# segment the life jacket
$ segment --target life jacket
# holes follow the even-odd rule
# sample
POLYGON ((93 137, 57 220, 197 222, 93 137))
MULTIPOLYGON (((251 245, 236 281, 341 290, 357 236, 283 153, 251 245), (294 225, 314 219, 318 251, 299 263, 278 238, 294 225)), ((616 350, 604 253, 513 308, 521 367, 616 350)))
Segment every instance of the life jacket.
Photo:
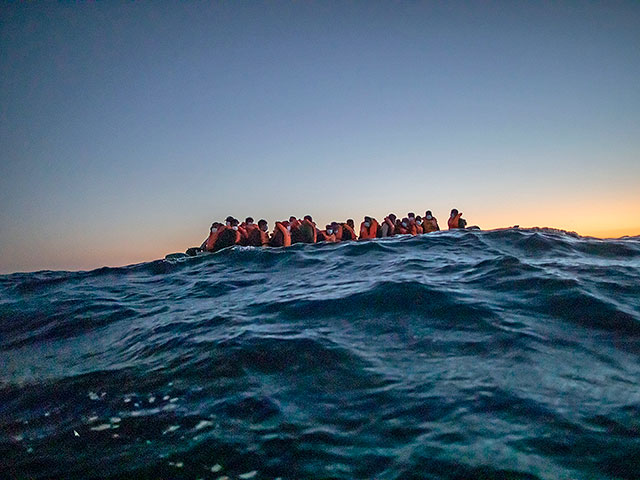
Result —
POLYGON ((345 241, 353 240, 357 240, 357 236, 351 226, 345 223, 343 224, 342 225, 342 240, 345 241))
POLYGON ((252 225, 247 226, 246 224, 243 224, 238 227, 238 232, 240 232, 241 238, 240 244, 245 246, 248 245, 248 239, 250 231, 254 228, 257 228, 257 226, 252 224, 252 225))
POLYGON ((297 220, 291 221, 289 224, 290 228, 290 235, 292 244, 299 243, 305 243, 305 237, 300 227, 302 225, 300 221, 296 219, 297 220))
POLYGON ((314 223, 304 218, 300 223, 299 230, 301 234, 302 240, 300 240, 304 243, 316 243, 317 239, 317 229, 314 223))
POLYGON ((420 234, 424 233, 423 226, 416 223, 415 226, 416 230, 416 234, 420 234))
POLYGON ((430 220, 425 218, 424 220, 423 218, 423 229, 424 233, 427 233, 440 230, 438 225, 437 220, 434 216, 430 220))
POLYGON ((395 229, 393 223, 389 217, 386 217, 383 222, 383 226, 382 235, 387 237, 395 235, 394 234, 395 229), (384 228, 384 227, 386 226, 386 232, 384 228))
POLYGON ((395 233, 399 235, 406 234, 410 233, 409 228, 401 225, 396 225, 395 229, 395 233))
POLYGON ((417 235, 417 226, 414 222, 410 222, 408 228, 408 233, 410 233, 412 235, 417 235))
POLYGON ((207 251, 211 251, 213 250, 219 234, 220 234, 220 232, 226 228, 225 226, 221 226, 220 228, 219 226, 216 232, 210 232, 209 236, 205 242, 204 249, 207 251))
POLYGON ((336 242, 336 238, 335 234, 328 234, 325 230, 321 230, 317 232, 317 242, 327 242, 331 243, 336 242))
POLYGON ((213 250, 216 251, 220 250, 224 248, 238 244, 240 244, 242 237, 239 230, 235 230, 231 227, 225 226, 218 234, 213 250))
POLYGON ((251 228, 248 234, 247 245, 250 246, 255 246, 257 247, 267 245, 269 244, 269 238, 267 232, 262 231, 257 225, 255 228, 251 228))
POLYGON ((269 245, 275 247, 286 247, 291 246, 291 236, 289 232, 285 226, 280 222, 276 222, 276 226, 274 230, 274 233, 270 242, 269 245))
POLYGON ((448 220, 448 228, 451 229, 455 229, 459 228, 459 222, 461 215, 459 212, 455 217, 450 217, 448 220))
POLYGON ((343 227, 339 225, 338 226, 334 231, 335 242, 339 242, 342 241, 343 237, 343 227))
POLYGON ((369 227, 366 228, 364 220, 361 224, 360 229, 360 239, 369 239, 376 238, 377 234, 378 226, 378 222, 372 218, 372 220, 369 227))

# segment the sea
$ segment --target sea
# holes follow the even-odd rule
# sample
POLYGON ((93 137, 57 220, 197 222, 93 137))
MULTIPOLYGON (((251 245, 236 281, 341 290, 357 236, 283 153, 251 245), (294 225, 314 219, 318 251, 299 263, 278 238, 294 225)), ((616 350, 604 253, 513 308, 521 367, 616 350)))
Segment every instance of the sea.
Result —
POLYGON ((194 257, 177 254, 150 263, 80 272, 46 271, 0 275, 0 479, 382 479, 640 479, 640 237, 601 240, 548 229, 507 229, 491 231, 457 231, 334 244, 299 244, 289 248, 236 247, 194 257))

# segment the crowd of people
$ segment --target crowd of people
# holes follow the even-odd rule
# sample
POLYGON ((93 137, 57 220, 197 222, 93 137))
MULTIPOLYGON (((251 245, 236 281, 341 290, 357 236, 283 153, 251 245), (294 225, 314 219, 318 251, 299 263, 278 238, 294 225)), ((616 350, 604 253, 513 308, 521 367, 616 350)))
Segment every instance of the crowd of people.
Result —
MULTIPOLYGON (((302 220, 292 216, 287 220, 277 221, 270 235, 267 220, 262 219, 255 223, 253 218, 247 217, 243 223, 231 216, 226 218, 225 223, 215 222, 211 225, 209 234, 200 247, 190 248, 186 253, 193 255, 199 251, 217 251, 232 245, 286 247, 298 243, 337 242, 389 237, 396 235, 415 235, 424 234, 440 230, 437 220, 428 209, 423 217, 410 212, 402 220, 392 213, 379 222, 373 217, 365 216, 357 231, 353 219, 349 219, 344 222, 333 222, 322 229, 317 227, 311 216, 307 215, 302 220)), ((461 229, 466 228, 467 223, 457 209, 452 209, 447 223, 449 229, 461 229)))

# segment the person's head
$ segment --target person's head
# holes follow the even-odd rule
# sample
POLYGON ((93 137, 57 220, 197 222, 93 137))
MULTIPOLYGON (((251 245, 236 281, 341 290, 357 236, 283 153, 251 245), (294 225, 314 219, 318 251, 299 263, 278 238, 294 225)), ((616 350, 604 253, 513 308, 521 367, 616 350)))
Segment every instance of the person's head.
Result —
POLYGON ((233 230, 238 230, 239 221, 238 220, 234 218, 231 222, 231 226, 233 230))
POLYGON ((254 223, 254 219, 251 217, 247 217, 245 220, 245 224, 248 225, 252 225, 254 223))
POLYGON ((229 216, 225 219, 225 223, 227 226, 231 226, 232 222, 235 219, 231 216, 229 216))
POLYGON ((294 216, 290 216, 289 219, 289 223, 294 223, 296 221, 296 217, 294 216))
POLYGON ((451 217, 455 217, 459 213, 457 209, 455 209, 455 208, 451 210, 451 217))
POLYGON ((407 218, 411 220, 411 219, 415 219, 415 213, 411 212, 410 211, 407 215, 407 218))
POLYGON ((409 225, 410 220, 406 217, 404 217, 401 223, 404 228, 407 228, 409 225))
POLYGON ((397 216, 395 214, 391 213, 388 216, 388 217, 391 221, 392 223, 396 223, 395 222, 397 218, 397 216))
POLYGON ((425 218, 429 220, 432 218, 432 212, 429 210, 428 209, 425 213, 425 218))
POLYGON ((416 216, 415 219, 416 220, 416 224, 421 225, 422 225, 422 217, 420 216, 416 216))
POLYGON ((266 220, 262 219, 258 221, 258 226, 260 230, 265 232, 268 231, 268 224, 266 220))
POLYGON ((280 223, 289 231, 291 230, 291 225, 289 221, 285 220, 280 223))
POLYGON ((339 228, 339 224, 338 223, 334 221, 335 222, 331 222, 330 226, 334 233, 337 232, 338 228, 339 228))
POLYGON ((355 228, 354 220, 352 219, 347 219, 346 224, 352 228, 352 229, 355 228))
POLYGON ((367 228, 368 227, 370 226, 372 221, 371 217, 367 216, 365 216, 364 219, 364 224, 367 228))
POLYGON ((333 232, 332 228, 330 224, 328 224, 325 226, 325 230, 327 234, 331 235, 333 232))
POLYGON ((305 215, 304 218, 304 220, 308 220, 309 222, 313 222, 313 220, 311 216, 309 215, 305 215))
POLYGON ((217 231, 221 225, 219 222, 213 222, 210 228, 210 231, 214 233, 217 232, 217 231))
POLYGON ((401 226, 402 222, 401 219, 396 219, 395 224, 397 226, 401 226))

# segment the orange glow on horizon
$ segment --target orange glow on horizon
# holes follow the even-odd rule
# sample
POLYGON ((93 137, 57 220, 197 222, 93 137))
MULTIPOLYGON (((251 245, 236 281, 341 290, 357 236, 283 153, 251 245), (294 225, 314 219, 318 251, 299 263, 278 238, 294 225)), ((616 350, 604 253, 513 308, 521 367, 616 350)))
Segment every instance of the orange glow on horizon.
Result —
MULTIPOLYGON (((158 236, 156 241, 151 243, 138 241, 131 235, 128 242, 114 241, 108 243, 94 244, 90 247, 75 240, 68 240, 54 247, 50 244, 47 252, 39 244, 28 242, 14 248, 6 248, 7 257, 12 261, 2 266, 1 274, 21 271, 54 270, 89 270, 106 266, 116 267, 146 262, 165 258, 167 254, 181 252, 192 246, 199 246, 206 236, 208 225, 203 225, 201 229, 193 232, 184 230, 163 237, 158 236)), ((611 205, 603 205, 599 208, 584 209, 581 211, 566 204, 560 209, 524 208, 520 206, 495 210, 494 215, 487 215, 487 211, 482 209, 466 208, 462 210, 470 225, 478 225, 484 230, 509 227, 517 224, 520 228, 537 227, 546 227, 575 232, 583 236, 591 236, 599 238, 619 238, 625 236, 640 236, 640 226, 636 219, 638 210, 633 203, 625 203, 626 207, 615 207, 611 205), (633 219, 635 224, 627 226, 633 219), (572 212, 572 216, 567 216, 567 212, 572 212)), ((344 215, 325 215, 314 217, 320 229, 333 218, 341 219, 344 215)), ((441 229, 446 229, 446 217, 440 209, 434 213, 438 219, 441 229)), ((352 216, 359 225, 361 216, 352 216)), ((147 232, 150 238, 154 238, 154 232, 147 232)), ((269 219, 270 230, 273 225, 273 220, 269 219)), ((378 220, 382 219, 385 215, 379 215, 378 220)), ((425 214, 416 210, 416 214, 425 214)), ((124 234, 118 238, 125 238, 124 234)))

